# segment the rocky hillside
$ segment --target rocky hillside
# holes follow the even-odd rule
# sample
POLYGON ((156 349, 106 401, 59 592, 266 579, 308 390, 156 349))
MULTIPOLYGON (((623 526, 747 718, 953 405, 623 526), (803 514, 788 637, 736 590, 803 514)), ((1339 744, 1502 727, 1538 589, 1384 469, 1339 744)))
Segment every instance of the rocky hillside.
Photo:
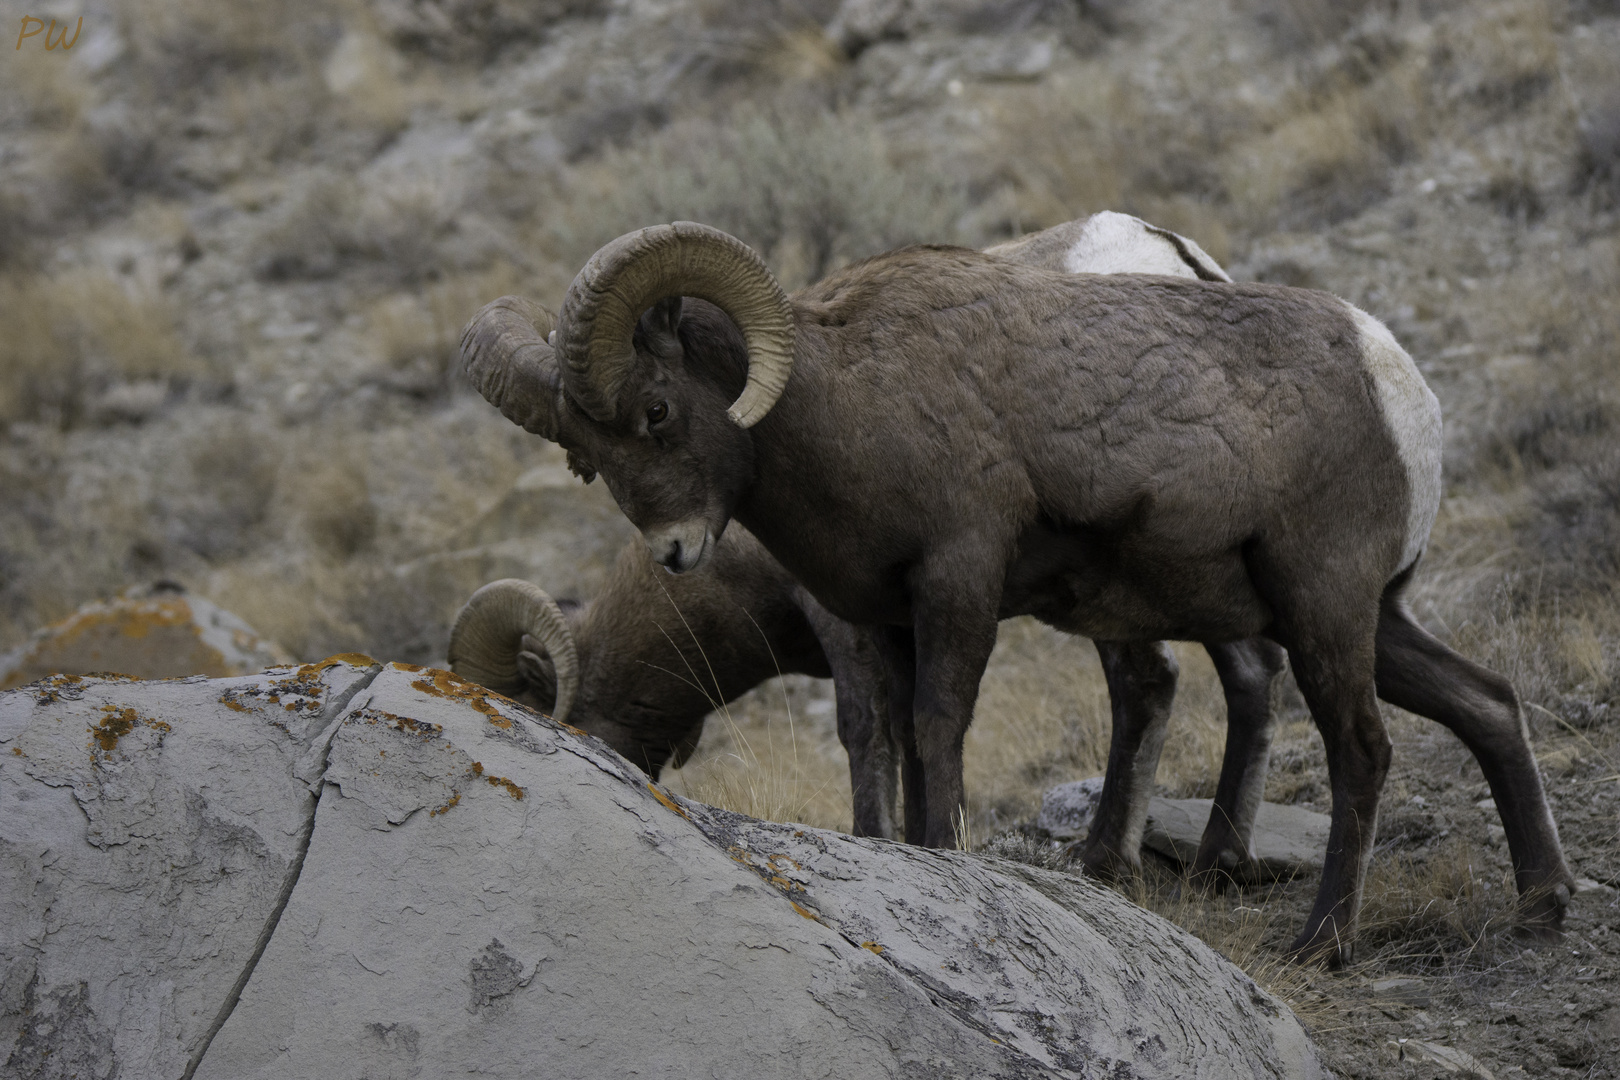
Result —
MULTIPOLYGON (((351 650, 404 661, 440 662, 454 609, 481 582, 504 575, 531 577, 559 594, 589 594, 629 531, 599 484, 580 488, 558 459, 469 393, 451 367, 459 327, 484 299, 518 289, 555 308, 573 274, 602 241, 655 221, 692 217, 728 229, 759 249, 790 288, 845 262, 911 240, 988 243, 1101 209, 1127 210, 1191 236, 1237 276, 1330 289, 1383 318, 1418 360, 1448 415, 1447 496, 1415 593, 1427 624, 1519 685, 1579 874, 1614 879, 1613 787, 1620 642, 1620 7, 1608 0, 669 0, 289 0, 260 4, 181 0, 0 0, 0 23, 25 33, 0 60, 0 652, 85 602, 164 578, 184 583, 304 659, 351 650)), ((1043 786, 1098 771, 1108 722, 1095 665, 1079 646, 1021 623, 1005 628, 969 747, 970 790, 981 835, 1031 817, 1043 786)), ((1502 865, 1489 841, 1468 759, 1432 726, 1396 726, 1397 764, 1381 853, 1397 922, 1419 880, 1462 913, 1502 865)), ((784 814, 835 826, 846 811, 824 691, 795 683, 713 725, 697 764, 769 757, 750 717, 798 708, 784 814)), ((1187 678, 1163 779, 1171 795, 1208 795, 1221 744, 1219 690, 1186 658, 1187 678)), ((1601 1032, 1620 1012, 1569 1012, 1549 996, 1529 1026, 1558 1045, 1493 1060, 1541 1075, 1604 1075, 1601 1032)), ((1321 753, 1297 705, 1276 754, 1269 798, 1326 808, 1321 753)), ((1482 923, 1458 916, 1425 960, 1389 959, 1383 972, 1479 970, 1491 905, 1482 923)), ((1334 1067, 1385 1076, 1384 1037, 1375 1033, 1334 1067)), ((732 806, 771 785, 728 772, 732 806)))

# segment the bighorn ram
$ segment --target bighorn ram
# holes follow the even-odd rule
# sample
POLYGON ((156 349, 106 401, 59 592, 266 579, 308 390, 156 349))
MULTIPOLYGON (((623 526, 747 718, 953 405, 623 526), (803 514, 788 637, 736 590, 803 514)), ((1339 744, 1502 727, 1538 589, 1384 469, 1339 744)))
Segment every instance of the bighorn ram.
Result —
MULTIPOLYGON (((909 716, 889 718, 891 689, 881 685, 865 633, 831 616, 739 525, 733 524, 717 542, 712 562, 699 573, 653 579, 646 545, 633 543, 620 553, 610 584, 592 603, 553 612, 551 599, 533 584, 512 580, 490 584, 467 602, 452 633, 450 659, 456 671, 601 736, 656 778, 665 762, 677 768, 697 743, 705 714, 779 671, 836 676, 839 735, 849 755, 856 834, 896 837, 894 767, 898 759, 908 763, 908 835, 921 840, 919 766, 890 735, 891 728, 910 729, 909 716)), ((1177 677, 1173 656, 1159 643, 1096 643, 1110 685, 1116 725, 1107 784, 1081 858, 1091 872, 1118 876, 1138 867, 1142 831, 1177 677)), ((1282 650, 1267 640, 1206 645, 1225 686, 1229 718, 1228 755, 1194 871, 1233 870, 1251 858, 1252 830, 1264 783, 1271 735, 1270 688, 1283 666, 1282 650)), ((1153 272, 1209 280, 1231 280, 1194 242, 1127 215, 1104 212, 989 249, 996 256, 1070 272, 1153 272)))
POLYGON ((513 579, 492 582, 474 593, 458 616, 451 635, 449 662, 455 672, 595 734, 656 779, 665 765, 678 768, 697 746, 706 715, 772 676, 790 672, 834 678, 839 738, 849 755, 856 834, 897 838, 895 774, 900 758, 891 730, 883 672, 869 635, 825 612, 744 528, 733 528, 716 544, 711 563, 700 573, 669 577, 660 573, 643 543, 625 545, 601 594, 585 604, 557 603, 534 584, 513 579))
POLYGON ((1062 274, 955 247, 909 247, 851 265, 789 298, 747 245, 708 226, 678 222, 625 235, 597 252, 572 283, 554 330, 542 311, 499 300, 475 317, 462 345, 473 382, 511 420, 566 447, 579 472, 599 472, 660 563, 679 573, 698 566, 734 517, 833 615, 878 630, 915 671, 915 744, 924 769, 926 843, 947 846, 962 797, 961 746, 999 618, 1023 613, 1101 641, 1235 641, 1263 634, 1283 646, 1324 740, 1334 801, 1323 883, 1295 948, 1301 955, 1348 955, 1391 747, 1375 698, 1442 721, 1479 759, 1503 818, 1528 925, 1559 927, 1572 884, 1511 685, 1451 651, 1419 627, 1401 600, 1439 505, 1439 409, 1412 361, 1377 320, 1330 295, 1296 288, 1155 276, 1062 274))

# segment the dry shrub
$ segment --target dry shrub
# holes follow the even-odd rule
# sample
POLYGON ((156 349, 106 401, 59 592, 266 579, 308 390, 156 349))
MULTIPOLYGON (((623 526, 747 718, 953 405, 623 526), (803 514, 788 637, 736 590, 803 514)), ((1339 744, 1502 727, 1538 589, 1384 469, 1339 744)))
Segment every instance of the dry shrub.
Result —
POLYGON ((178 338, 173 310, 159 297, 140 294, 97 270, 72 270, 53 275, 16 275, 0 279, 0 322, 7 330, 0 338, 0 423, 34 420, 68 427, 83 420, 91 396, 117 382, 142 379, 183 379, 202 370, 178 338))
POLYGON ((287 555, 268 554, 229 563, 208 576, 204 592, 218 604, 242 618, 262 635, 283 645, 295 657, 306 662, 342 652, 365 652, 365 634, 345 611, 356 585, 355 574, 346 566, 287 555))
POLYGON ((295 179, 279 204, 271 211, 256 233, 252 262, 259 275, 271 280, 328 277, 338 272, 344 258, 357 254, 359 245, 353 233, 353 223, 358 211, 359 191, 353 180, 326 169, 312 169, 295 179))
POLYGON ((606 5, 600 0, 369 0, 370 13, 383 33, 399 48, 443 61, 487 64, 509 47, 521 46, 541 40, 550 25, 562 19, 601 15, 606 5))
POLYGON ((119 13, 124 38, 130 42, 146 83, 164 94, 204 92, 222 77, 279 72, 311 65, 334 36, 339 8, 309 0, 279 0, 249 4, 221 4, 203 0, 163 0, 159 3, 127 3, 119 13))
POLYGON ((1130 90, 1117 80, 1106 78, 1053 78, 1050 85, 998 87, 986 95, 993 141, 985 148, 983 158, 1003 163, 992 182, 1005 187, 1007 206, 998 210, 1009 220, 990 223, 990 231, 1030 232, 1102 210, 1127 208, 1135 156, 1142 152, 1131 130, 1141 113, 1130 90))
POLYGON ((931 173, 893 160, 878 132, 850 115, 741 108, 724 125, 702 120, 673 125, 634 149, 614 151, 576 170, 556 217, 547 223, 551 241, 564 265, 580 266, 602 244, 630 230, 683 218, 711 224, 741 238, 763 256, 787 288, 807 283, 846 263, 908 242, 949 240, 964 204, 959 194, 931 173))
POLYGON ((502 295, 525 291, 526 280, 511 263, 499 262, 486 271, 451 276, 420 291, 390 295, 373 303, 366 315, 366 338, 379 355, 378 379, 390 388, 421 398, 435 398, 447 392, 458 377, 456 363, 461 332, 474 313, 485 304, 502 295))
POLYGON ((717 84, 743 79, 755 74, 818 76, 834 71, 840 62, 835 47, 821 31, 838 9, 837 0, 701 0, 692 6, 697 25, 673 43, 686 69, 717 84))
POLYGON ((344 113, 344 117, 352 126, 374 130, 384 136, 394 134, 407 123, 413 103, 413 91, 402 79, 404 68, 400 57, 371 32, 351 27, 333 48, 322 66, 322 82, 344 113))
POLYGON ((327 557, 340 561, 349 559, 368 547, 375 538, 378 525, 378 513, 371 499, 364 468, 354 460, 327 459, 300 478, 298 498, 303 528, 316 549, 327 557))
POLYGON ((1525 107, 1558 81, 1560 37, 1565 21, 1565 6, 1558 0, 1501 0, 1460 11, 1458 18, 1435 20, 1436 39, 1433 49, 1433 72, 1447 100, 1483 108, 1489 116, 1499 118, 1525 107))
POLYGON ((1412 143, 1408 120, 1416 114, 1417 106, 1408 96, 1409 85, 1389 79, 1369 88, 1336 92, 1305 111, 1290 116, 1265 135, 1235 148, 1223 161, 1224 183, 1237 211, 1251 229, 1259 231, 1269 226, 1296 227, 1337 222, 1358 213, 1388 193, 1388 171, 1412 143))
POLYGON ((1271 33, 1277 45, 1286 50, 1318 47, 1339 37, 1374 4, 1369 0, 1244 0, 1243 5, 1249 15, 1271 33))
POLYGON ((163 514, 169 542, 214 562, 241 555, 257 544, 268 518, 283 452, 279 439, 268 427, 245 423, 239 416, 220 415, 196 424, 185 434, 174 455, 183 462, 189 482, 177 485, 164 499, 163 514))

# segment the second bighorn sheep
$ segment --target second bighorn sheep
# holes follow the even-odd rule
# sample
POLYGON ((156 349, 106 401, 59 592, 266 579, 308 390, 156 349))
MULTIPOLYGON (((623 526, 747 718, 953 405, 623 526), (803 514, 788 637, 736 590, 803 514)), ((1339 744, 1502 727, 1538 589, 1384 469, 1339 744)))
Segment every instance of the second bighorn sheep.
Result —
MULTIPOLYGON (((603 739, 656 778, 665 763, 677 768, 697 743, 705 714, 779 671, 835 676, 839 736, 849 755, 856 834, 895 837, 894 769, 911 737, 893 738, 892 728, 909 729, 909 717, 887 717, 895 688, 881 685, 871 643, 857 629, 827 614, 745 530, 734 523, 717 543, 712 563, 699 574, 654 577, 646 545, 632 543, 621 552, 607 588, 587 605, 552 611, 549 597, 526 581, 493 582, 467 603, 452 635, 451 664, 458 672, 572 722, 603 739)), ((1173 656, 1160 643, 1096 643, 1111 691, 1115 724, 1107 782, 1081 858, 1090 871, 1114 875, 1134 870, 1177 677, 1173 656)), ((1215 802, 1193 869, 1233 871, 1252 857, 1252 830, 1263 787, 1271 737, 1270 689, 1284 662, 1281 648, 1263 639, 1206 645, 1223 682, 1229 714, 1228 749, 1215 802)), ((1152 272, 1208 280, 1230 279, 1193 241, 1126 215, 1104 212, 989 249, 996 256, 1075 273, 1152 272)), ((908 834, 920 840, 920 786, 911 759, 908 834)))
POLYGON ((658 561, 678 573, 698 566, 734 517, 831 613, 884 635, 912 660, 916 749, 923 765, 927 843, 949 846, 962 799, 962 744, 999 619, 1021 613, 1102 641, 1241 640, 1263 634, 1284 647, 1326 747, 1334 812, 1322 882, 1296 952, 1342 958, 1350 949, 1391 749, 1376 697, 1449 725, 1478 757, 1503 818, 1527 926, 1559 927, 1572 883, 1511 685, 1453 652, 1419 627, 1402 600, 1440 501, 1439 409, 1412 361, 1380 322, 1337 298, 1310 290, 1146 275, 1064 275, 960 248, 912 247, 864 260, 788 297, 753 250, 711 227, 681 222, 629 233, 599 250, 572 283, 557 322, 499 300, 475 317, 462 341, 466 367, 480 391, 510 419, 566 448, 579 471, 599 473, 658 561))

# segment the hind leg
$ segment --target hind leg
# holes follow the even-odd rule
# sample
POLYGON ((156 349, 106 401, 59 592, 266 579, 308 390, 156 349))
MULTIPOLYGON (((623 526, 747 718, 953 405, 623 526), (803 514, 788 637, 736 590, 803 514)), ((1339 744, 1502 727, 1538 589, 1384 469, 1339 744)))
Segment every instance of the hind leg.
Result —
POLYGON ((1295 959, 1347 963, 1351 957, 1365 871, 1375 837, 1379 799, 1391 759, 1391 744, 1379 713, 1374 681, 1376 613, 1373 591, 1366 604, 1356 604, 1353 583, 1342 583, 1342 590, 1327 598, 1311 590, 1279 592, 1273 629, 1288 652, 1294 674, 1323 740, 1332 796, 1332 815, 1322 877, 1313 909, 1290 950, 1295 959))
POLYGON ((1281 647, 1261 637, 1236 642, 1204 645, 1220 677, 1226 701, 1228 725, 1224 759, 1212 810, 1192 867, 1193 878, 1213 887, 1235 878, 1253 861, 1252 834, 1263 792, 1275 726, 1271 703, 1273 687, 1287 665, 1287 655, 1281 647))
POLYGON ((1104 880, 1133 877, 1141 867, 1140 849, 1152 788, 1166 735, 1179 669, 1173 654, 1163 642, 1129 643, 1096 641, 1109 689, 1113 725, 1105 783, 1080 858, 1087 872, 1104 880))
POLYGON ((1528 737, 1519 703, 1512 686, 1502 677, 1459 656, 1421 628, 1405 608, 1395 587, 1381 601, 1377 638, 1376 691, 1385 701, 1443 724, 1455 733, 1476 757, 1489 784, 1508 839, 1525 928, 1534 933, 1556 934, 1561 927, 1574 879, 1566 863, 1528 737))

